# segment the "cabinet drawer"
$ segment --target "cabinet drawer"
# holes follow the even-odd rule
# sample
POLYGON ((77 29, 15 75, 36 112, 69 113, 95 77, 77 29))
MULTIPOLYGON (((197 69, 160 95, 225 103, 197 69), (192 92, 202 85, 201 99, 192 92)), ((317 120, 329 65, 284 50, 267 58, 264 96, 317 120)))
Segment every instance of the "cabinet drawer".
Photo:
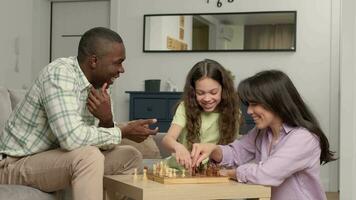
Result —
POLYGON ((179 99, 172 99, 168 100, 168 110, 167 110, 169 117, 168 115, 168 119, 172 119, 174 117, 176 109, 178 106, 178 102, 181 100, 179 99))
POLYGON ((143 99, 137 98, 139 99, 134 99, 133 104, 134 102, 133 110, 134 108, 134 117, 135 119, 144 118, 152 118, 163 119, 167 117, 166 115, 167 111, 166 112, 167 106, 167 101, 163 99, 151 99, 147 98, 143 99))
POLYGON ((159 132, 167 132, 170 126, 171 122, 169 121, 162 121, 158 120, 157 126, 159 127, 159 132))

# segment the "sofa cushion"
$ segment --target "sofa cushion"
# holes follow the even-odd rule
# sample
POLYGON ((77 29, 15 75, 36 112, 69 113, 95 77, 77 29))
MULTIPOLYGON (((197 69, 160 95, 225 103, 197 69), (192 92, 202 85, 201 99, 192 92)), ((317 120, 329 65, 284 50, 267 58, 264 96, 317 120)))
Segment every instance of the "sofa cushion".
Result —
POLYGON ((0 135, 4 127, 6 121, 9 117, 12 111, 11 106, 10 96, 7 89, 3 87, 0 87, 0 135))
POLYGON ((161 158, 159 149, 158 148, 155 142, 152 137, 153 136, 149 136, 147 139, 140 143, 137 143, 131 140, 124 138, 122 139, 121 144, 122 145, 129 145, 133 146, 138 150, 140 151, 144 159, 156 159, 161 158))
POLYGON ((0 185, 0 199, 13 200, 56 200, 56 195, 54 194, 46 193, 34 188, 26 186, 18 185, 0 185))
POLYGON ((20 89, 9 89, 10 98, 11 102, 11 107, 13 111, 15 107, 22 99, 23 99, 26 93, 26 90, 20 89))
POLYGON ((154 140, 157 145, 160 152, 161 158, 165 158, 171 155, 171 152, 165 148, 162 144, 162 141, 163 137, 167 134, 164 132, 160 132, 158 133, 154 136, 153 137, 154 140))

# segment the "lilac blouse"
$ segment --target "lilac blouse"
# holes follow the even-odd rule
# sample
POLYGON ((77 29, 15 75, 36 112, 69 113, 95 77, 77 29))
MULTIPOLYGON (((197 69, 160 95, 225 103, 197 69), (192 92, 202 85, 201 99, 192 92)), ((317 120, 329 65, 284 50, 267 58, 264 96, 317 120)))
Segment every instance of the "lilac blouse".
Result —
POLYGON ((320 155, 321 151, 318 138, 313 134, 310 133, 307 129, 299 127, 290 127, 284 124, 281 129, 279 140, 271 145, 272 139, 272 133, 270 129, 264 130, 255 142, 255 140, 258 130, 257 128, 252 129, 249 133, 240 139, 233 142, 228 145, 220 145, 224 156, 220 164, 225 166, 236 167, 236 177, 239 182, 265 185, 272 186, 272 200, 326 200, 326 196, 321 184, 319 176, 320 174, 320 155))

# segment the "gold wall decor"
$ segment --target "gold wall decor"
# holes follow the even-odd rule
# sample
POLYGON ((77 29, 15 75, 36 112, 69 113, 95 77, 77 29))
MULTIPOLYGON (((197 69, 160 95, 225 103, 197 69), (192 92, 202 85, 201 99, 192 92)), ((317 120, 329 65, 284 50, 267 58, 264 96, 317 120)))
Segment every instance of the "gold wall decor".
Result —
POLYGON ((188 46, 187 43, 180 41, 172 37, 168 36, 167 37, 167 49, 174 50, 187 50, 188 46))

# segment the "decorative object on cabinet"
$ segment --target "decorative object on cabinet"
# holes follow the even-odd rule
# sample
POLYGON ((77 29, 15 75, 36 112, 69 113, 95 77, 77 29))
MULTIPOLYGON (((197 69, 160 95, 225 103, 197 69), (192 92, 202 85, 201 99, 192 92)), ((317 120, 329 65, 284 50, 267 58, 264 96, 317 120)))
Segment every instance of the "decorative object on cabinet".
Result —
POLYGON ((160 79, 148 79, 150 80, 145 80, 145 92, 158 92, 160 91, 160 87, 161 81, 160 79))

